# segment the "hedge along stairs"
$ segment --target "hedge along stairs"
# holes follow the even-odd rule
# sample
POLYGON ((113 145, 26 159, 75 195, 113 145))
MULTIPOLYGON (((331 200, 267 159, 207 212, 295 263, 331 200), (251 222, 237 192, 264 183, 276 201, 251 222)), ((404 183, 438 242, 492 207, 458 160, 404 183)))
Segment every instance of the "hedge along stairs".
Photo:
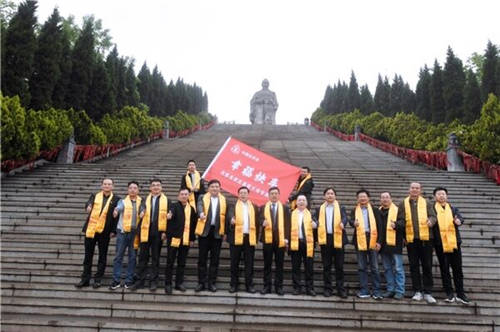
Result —
MULTIPOLYGON (((498 331, 500 323, 500 238, 500 216, 498 212, 500 188, 480 175, 429 170, 376 149, 362 142, 345 142, 309 127, 293 126, 216 125, 209 130, 171 141, 162 140, 127 151, 114 157, 97 162, 63 166, 53 164, 40 169, 4 179, 1 196, 2 210, 2 285, 1 323, 3 331, 81 331, 248 330, 338 330, 475 331, 498 331), (158 177, 165 181, 166 194, 175 199, 187 159, 196 159, 200 170, 204 170, 229 135, 295 165, 311 167, 316 185, 313 195, 314 206, 321 203, 322 191, 328 184, 336 186, 339 201, 350 210, 354 204, 356 191, 361 187, 368 189, 377 203, 380 192, 390 190, 398 203, 406 194, 410 181, 422 182, 426 197, 430 197, 435 186, 442 185, 449 189, 451 202, 460 208, 467 222, 461 229, 463 240, 463 261, 466 291, 472 301, 472 305, 445 304, 437 260, 434 255, 434 294, 438 301, 437 305, 412 302, 408 297, 402 301, 359 299, 354 296, 358 288, 357 267, 353 245, 346 246, 345 270, 349 299, 300 296, 291 296, 291 265, 289 255, 285 260, 285 296, 239 293, 229 294, 229 249, 227 243, 223 245, 216 293, 194 292, 197 281, 197 244, 190 250, 186 270, 187 293, 175 292, 167 297, 160 288, 155 294, 146 289, 136 292, 120 289, 111 292, 106 286, 111 282, 112 262, 115 251, 115 240, 111 241, 104 284, 100 289, 76 289, 83 262, 83 235, 80 231, 85 218, 83 206, 90 193, 97 191, 102 176, 112 176, 115 181, 115 193, 124 196, 128 180, 136 179, 141 183, 142 195, 146 196, 149 178, 158 177)), ((256 249, 254 281, 258 290, 262 287, 263 256, 261 246, 256 249)), ((315 290, 322 292, 322 269, 319 249, 315 253, 315 290)), ((405 265, 408 295, 411 285, 406 256, 405 265)), ((166 251, 163 247, 160 275, 163 279, 166 251)), ((348 236, 352 237, 352 228, 348 226, 348 236)))

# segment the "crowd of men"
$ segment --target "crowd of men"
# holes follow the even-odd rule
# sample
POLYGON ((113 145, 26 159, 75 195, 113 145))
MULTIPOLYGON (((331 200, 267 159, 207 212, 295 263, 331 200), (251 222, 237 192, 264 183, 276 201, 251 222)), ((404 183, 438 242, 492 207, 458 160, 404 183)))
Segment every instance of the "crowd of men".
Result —
POLYGON ((182 177, 176 202, 169 199, 162 191, 162 180, 151 179, 147 198, 139 197, 139 185, 135 180, 128 183, 127 196, 121 199, 113 193, 113 181, 109 178, 102 179, 101 192, 91 195, 85 206, 88 216, 82 231, 85 233, 85 255, 82 273, 78 288, 90 286, 92 262, 96 245, 99 251, 97 269, 91 286, 99 289, 104 274, 110 238, 116 237, 116 253, 113 263, 113 280, 109 287, 112 291, 122 286, 133 291, 145 287, 148 280, 151 292, 157 290, 160 271, 160 256, 162 245, 166 245, 165 294, 172 294, 173 270, 176 265, 175 289, 185 293, 184 272, 189 250, 198 240, 198 284, 194 291, 218 291, 216 286, 222 241, 229 242, 231 272, 230 293, 239 292, 239 269, 242 256, 244 263, 245 292, 254 293, 254 259, 256 246, 262 242, 264 265, 262 294, 275 293, 283 296, 283 268, 287 253, 291 257, 293 294, 316 295, 313 281, 314 249, 319 244, 323 269, 323 296, 333 296, 332 264, 334 268, 336 294, 343 299, 348 297, 344 284, 344 267, 345 246, 349 243, 346 231, 348 224, 355 229, 352 241, 356 252, 360 287, 356 297, 380 300, 384 298, 403 299, 405 294, 405 273, 403 263, 403 246, 407 247, 412 289, 412 300, 437 303, 433 295, 432 257, 434 250, 438 259, 446 302, 469 303, 463 284, 460 227, 464 221, 458 209, 448 203, 448 190, 443 187, 435 187, 433 204, 422 196, 422 186, 416 182, 410 184, 409 194, 398 206, 392 201, 391 192, 381 192, 379 205, 372 201, 368 190, 360 189, 356 194, 356 205, 349 214, 339 201, 334 187, 324 188, 322 205, 312 209, 311 196, 314 184, 309 168, 304 167, 287 204, 282 204, 278 187, 268 188, 269 201, 260 208, 250 201, 248 187, 239 187, 237 200, 234 205, 227 202, 218 179, 213 179, 205 183, 196 169, 195 160, 187 162, 187 172, 182 177), (122 284, 122 263, 126 250, 128 254, 126 277, 122 284), (382 289, 379 267, 380 256, 387 287, 382 289), (453 273, 454 291, 451 280, 450 267, 453 273), (302 284, 302 264, 305 278, 302 284), (273 278, 272 271, 273 261, 275 273, 273 278))

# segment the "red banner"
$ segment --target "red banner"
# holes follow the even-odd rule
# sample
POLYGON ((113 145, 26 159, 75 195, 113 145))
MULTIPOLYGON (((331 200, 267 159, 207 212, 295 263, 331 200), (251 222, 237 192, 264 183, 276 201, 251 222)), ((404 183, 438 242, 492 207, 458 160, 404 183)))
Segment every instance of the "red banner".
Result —
POLYGON ((282 203, 286 203, 288 197, 295 185, 300 174, 300 168, 286 163, 264 153, 233 138, 229 137, 217 154, 203 175, 205 180, 218 179, 221 183, 222 188, 226 191, 236 196, 238 188, 242 186, 248 187, 250 191, 249 198, 252 202, 260 206, 265 204, 268 200, 268 188, 275 186, 279 187, 281 195, 280 195, 282 203))

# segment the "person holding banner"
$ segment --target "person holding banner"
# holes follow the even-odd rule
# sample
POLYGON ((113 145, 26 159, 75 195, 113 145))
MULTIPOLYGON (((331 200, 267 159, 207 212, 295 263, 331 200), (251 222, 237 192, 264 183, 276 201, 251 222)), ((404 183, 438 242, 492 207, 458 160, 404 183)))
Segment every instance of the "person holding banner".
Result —
POLYGON ((344 247, 348 242, 345 227, 348 221, 345 209, 336 199, 336 193, 334 187, 328 187, 323 191, 324 198, 324 202, 320 207, 316 208, 314 219, 318 225, 317 231, 319 244, 321 249, 321 255, 323 267, 324 297, 330 297, 333 291, 331 277, 332 257, 335 263, 336 287, 338 296, 342 298, 347 298, 347 294, 344 285, 344 272, 343 268, 344 262, 344 247))
POLYGON ((197 208, 199 218, 196 226, 195 233, 198 237, 199 248, 198 271, 198 285, 195 291, 199 292, 206 289, 216 293, 216 280, 218 271, 220 251, 222 241, 226 234, 225 226, 226 220, 227 206, 225 197, 220 192, 220 183, 217 179, 213 179, 208 182, 208 192, 199 198, 197 208), (207 260, 210 252, 210 265, 207 276, 207 260))
POLYGON ((166 239, 167 220, 171 218, 170 206, 171 202, 162 191, 162 183, 160 179, 152 179, 150 182, 150 194, 141 202, 140 211, 141 222, 138 226, 138 232, 136 238, 139 243, 139 257, 136 272, 137 280, 130 290, 136 290, 144 287, 149 259, 151 256, 150 287, 150 291, 156 292, 159 273, 159 265, 162 242, 166 239))
POLYGON ((315 245, 314 236, 314 230, 318 226, 313 220, 310 212, 307 208, 307 200, 306 196, 301 194, 296 198, 297 208, 291 213, 291 218, 289 251, 292 259, 292 275, 294 295, 299 295, 303 293, 303 289, 301 285, 301 266, 304 262, 305 272, 305 276, 306 294, 312 296, 316 295, 313 284, 313 271, 314 249, 315 245))
POLYGON ((115 236, 115 232, 117 220, 112 214, 120 198, 112 193, 113 187, 113 180, 109 178, 104 178, 101 183, 101 191, 96 194, 91 194, 85 206, 88 214, 87 218, 82 230, 85 235, 84 245, 85 251, 83 266, 83 270, 80 282, 74 286, 80 288, 90 286, 92 263, 96 245, 98 246, 99 254, 98 258, 97 271, 94 277, 93 288, 99 288, 101 285, 101 279, 104 274, 110 238, 115 236))
POLYGON ((378 263, 378 252, 381 247, 381 233, 379 230, 382 226, 379 210, 373 207, 370 202, 370 195, 367 190, 361 189, 356 193, 357 201, 356 207, 352 210, 351 217, 351 223, 355 228, 353 238, 353 242, 357 251, 358 267, 360 282, 360 290, 357 295, 360 298, 368 298, 372 296, 377 300, 382 299, 380 292, 380 277, 378 263), (369 263, 371 274, 373 291, 370 295, 368 284, 368 265, 369 263))
POLYGON ((310 171, 309 167, 303 166, 301 169, 301 173, 298 180, 293 192, 290 194, 289 199, 290 207, 293 211, 296 207, 296 201, 299 195, 304 195, 308 203, 307 207, 309 208, 310 206, 312 192, 314 187, 314 183, 310 171))
POLYGON ((443 187, 436 187, 433 192, 436 201, 434 207, 437 218, 437 225, 433 228, 434 234, 434 243, 440 267, 443 287, 447 297, 444 302, 452 303, 456 300, 464 304, 470 304, 469 300, 465 294, 463 283, 462 258, 461 251, 461 238, 459 230, 459 226, 463 224, 464 220, 458 209, 448 203, 447 189, 443 187), (450 272, 450 265, 453 271, 453 279, 457 296, 454 298, 450 272))
POLYGON ((189 198, 189 204, 193 206, 196 210, 199 196, 202 196, 205 192, 205 181, 201 177, 200 173, 196 170, 196 162, 193 160, 189 160, 187 164, 187 170, 186 174, 182 176, 180 188, 182 189, 186 188, 190 191, 189 198))
POLYGON ((381 246, 380 253, 382 260, 387 287, 386 292, 381 295, 385 298, 393 298, 397 300, 403 299, 405 291, 405 273, 403 265, 403 260, 402 253, 403 249, 404 227, 404 220, 397 218, 398 212, 398 207, 392 202, 392 198, 390 192, 382 192, 380 198, 381 205, 379 209, 382 223, 379 230, 380 234, 381 246))
POLYGON ((168 223, 167 232, 167 260, 165 274, 165 294, 172 294, 172 281, 173 267, 176 260, 177 262, 175 284, 175 289, 185 293, 186 289, 183 284, 184 280, 184 271, 189 248, 192 246, 195 239, 195 228, 197 220, 197 216, 194 207, 189 204, 190 191, 186 188, 181 188, 178 194, 178 202, 171 205, 171 210, 172 216, 168 223))
POLYGON ((247 293, 256 293, 253 284, 253 271, 255 248, 259 232, 260 225, 257 221, 258 217, 258 208, 248 199, 249 191, 247 187, 243 186, 238 189, 238 199, 234 207, 230 210, 226 219, 228 221, 226 226, 228 233, 227 240, 230 245, 231 269, 230 293, 238 292, 239 274, 239 266, 241 255, 244 254, 245 268, 245 284, 247 293))
POLYGON ((264 268, 263 280, 264 284, 261 294, 266 294, 271 293, 272 279, 272 269, 273 255, 275 262, 275 274, 274 285, 276 294, 280 295, 284 295, 283 286, 283 271, 285 250, 288 248, 290 227, 290 209, 280 202, 280 189, 277 187, 271 187, 268 191, 269 201, 261 208, 260 217, 262 229, 260 239, 263 244, 264 268))

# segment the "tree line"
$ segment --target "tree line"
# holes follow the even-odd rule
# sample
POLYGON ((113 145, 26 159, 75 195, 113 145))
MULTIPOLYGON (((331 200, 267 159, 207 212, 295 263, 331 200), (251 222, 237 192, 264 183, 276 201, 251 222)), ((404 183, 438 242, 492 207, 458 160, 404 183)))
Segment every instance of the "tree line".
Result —
POLYGON ((323 99, 319 106, 328 114, 338 114, 352 111, 358 109, 361 113, 366 115, 377 112, 390 117, 400 112, 413 113, 423 120, 435 123, 449 123, 456 119, 466 124, 471 124, 480 117, 482 105, 486 102, 490 93, 500 96, 500 56, 498 46, 489 41, 483 54, 473 53, 465 65, 454 53, 451 47, 448 47, 446 60, 443 66, 436 60, 431 68, 425 65, 420 69, 418 82, 414 92, 410 87, 408 83, 404 81, 401 75, 395 74, 391 82, 387 76, 379 75, 374 96, 366 84, 359 87, 354 72, 351 73, 349 84, 340 80, 332 86, 328 85, 323 99))
POLYGON ((63 18, 56 7, 44 24, 38 24, 36 14, 37 0, 25 0, 14 10, 12 2, 2 0, 1 31, 1 91, 4 96, 19 96, 23 107, 39 110, 66 109, 84 110, 92 120, 99 121, 107 114, 113 114, 127 106, 138 107, 142 104, 147 105, 151 116, 173 116, 179 109, 191 115, 208 111, 208 95, 198 85, 185 83, 181 78, 167 83, 157 65, 151 71, 145 61, 137 76, 134 70, 135 62, 133 58, 120 55, 117 48, 113 43, 108 30, 103 28, 102 21, 91 15, 84 18, 81 27, 76 24, 73 16, 63 18))

